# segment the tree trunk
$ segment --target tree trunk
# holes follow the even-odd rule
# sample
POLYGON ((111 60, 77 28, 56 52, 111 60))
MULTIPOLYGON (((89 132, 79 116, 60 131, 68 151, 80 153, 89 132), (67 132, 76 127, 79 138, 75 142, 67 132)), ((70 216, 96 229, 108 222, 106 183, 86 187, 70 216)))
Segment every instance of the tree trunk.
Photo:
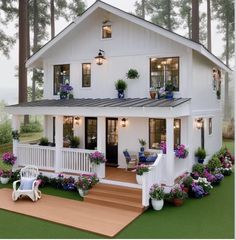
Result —
POLYGON ((207 43, 208 49, 211 53, 212 50, 211 41, 211 0, 207 0, 207 43))
MULTIPOLYGON (((28 10, 27 5, 28 1, 26 0, 20 0, 19 3, 19 75, 19 103, 23 103, 27 102, 27 70, 25 66, 26 61, 28 56, 28 10)), ((24 123, 27 123, 28 118, 27 117, 24 119, 24 123)))
MULTIPOLYGON (((54 4, 54 0, 50 0, 50 4, 51 20, 51 38, 54 38, 55 36, 55 11, 54 4)), ((143 19, 145 17, 145 13, 142 14, 144 14, 143 17, 144 15, 143 19)), ((144 0, 142 2, 142 4, 144 4, 144 0)))
POLYGON ((195 42, 199 42, 199 0, 192 0, 192 40, 197 41, 195 42))
MULTIPOLYGON (((38 23, 39 19, 38 14, 38 9, 37 0, 34 0, 33 3, 33 11, 34 15, 33 22, 34 20, 33 25, 34 32, 33 41, 33 53, 35 53, 38 49, 38 23)), ((37 73, 35 72, 38 70, 34 69, 33 69, 32 86, 32 101, 35 101, 36 99, 36 80, 35 82, 36 77, 35 77, 37 73)))
POLYGON ((168 30, 172 31, 171 16, 171 0, 167 0, 168 2, 168 17, 167 15, 168 19, 168 30))

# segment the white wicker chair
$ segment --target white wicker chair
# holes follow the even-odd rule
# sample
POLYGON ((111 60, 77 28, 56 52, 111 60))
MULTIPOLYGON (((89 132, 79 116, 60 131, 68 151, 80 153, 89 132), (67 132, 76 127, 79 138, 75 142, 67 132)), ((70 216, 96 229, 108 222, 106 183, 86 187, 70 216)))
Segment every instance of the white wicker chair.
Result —
POLYGON ((32 166, 27 166, 23 168, 22 168, 20 172, 20 180, 18 180, 13 182, 13 190, 12 197, 13 201, 15 201, 19 198, 23 196, 27 196, 31 198, 33 200, 31 201, 36 201, 41 198, 41 190, 40 192, 38 188, 39 186, 39 182, 37 179, 39 173, 37 168, 32 166), (30 185, 32 184, 32 185, 31 189, 23 190, 21 186, 21 184, 17 189, 17 183, 18 183, 22 184, 24 180, 28 181, 32 180, 32 183, 30 181, 30 185))

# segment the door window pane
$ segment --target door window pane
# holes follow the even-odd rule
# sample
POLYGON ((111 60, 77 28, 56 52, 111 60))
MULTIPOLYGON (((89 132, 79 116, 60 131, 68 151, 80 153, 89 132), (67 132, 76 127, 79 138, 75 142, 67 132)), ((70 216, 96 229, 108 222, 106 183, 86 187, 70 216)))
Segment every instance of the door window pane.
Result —
POLYGON ((63 65, 54 65, 54 95, 57 95, 60 90, 60 86, 61 84, 65 84, 70 82, 70 66, 69 64, 65 64, 63 65))
POLYGON ((88 149, 95 150, 97 147, 97 118, 86 118, 85 121, 86 121, 85 126, 85 145, 86 149, 88 149))

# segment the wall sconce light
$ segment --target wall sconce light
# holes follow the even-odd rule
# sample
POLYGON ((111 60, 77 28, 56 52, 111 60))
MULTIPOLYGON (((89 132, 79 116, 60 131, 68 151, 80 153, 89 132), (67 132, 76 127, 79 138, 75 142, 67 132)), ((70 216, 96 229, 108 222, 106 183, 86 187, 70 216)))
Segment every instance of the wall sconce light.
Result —
POLYGON ((102 65, 105 59, 104 55, 104 51, 101 49, 99 49, 99 52, 97 56, 95 57, 97 65, 102 65))
POLYGON ((122 118, 121 121, 121 125, 122 127, 126 127, 127 121, 127 119, 126 118, 122 118))
POLYGON ((79 126, 80 118, 81 117, 77 117, 73 118, 75 119, 75 124, 79 126))
POLYGON ((196 120, 196 127, 197 129, 201 129, 203 125, 203 118, 199 118, 197 119, 196 120))

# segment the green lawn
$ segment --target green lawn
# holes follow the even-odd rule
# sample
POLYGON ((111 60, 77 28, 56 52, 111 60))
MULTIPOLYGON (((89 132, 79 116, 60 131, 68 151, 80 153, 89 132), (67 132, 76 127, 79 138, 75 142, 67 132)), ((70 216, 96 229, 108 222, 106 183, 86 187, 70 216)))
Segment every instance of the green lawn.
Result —
MULTIPOLYGON (((115 237, 118 238, 203 238, 234 238, 234 175, 224 178, 220 186, 215 187, 209 196, 201 199, 187 199, 182 207, 175 207, 171 205, 165 205, 162 211, 157 212, 150 209, 143 214, 115 237)), ((4 210, 0 210, 0 226, 5 226, 0 228, 0 234, 1 238, 100 238, 101 236, 81 230, 75 229, 57 224, 10 212, 4 210)), ((45 188, 41 190, 45 193, 80 200, 77 193, 66 192, 57 190, 50 188, 45 188)))

